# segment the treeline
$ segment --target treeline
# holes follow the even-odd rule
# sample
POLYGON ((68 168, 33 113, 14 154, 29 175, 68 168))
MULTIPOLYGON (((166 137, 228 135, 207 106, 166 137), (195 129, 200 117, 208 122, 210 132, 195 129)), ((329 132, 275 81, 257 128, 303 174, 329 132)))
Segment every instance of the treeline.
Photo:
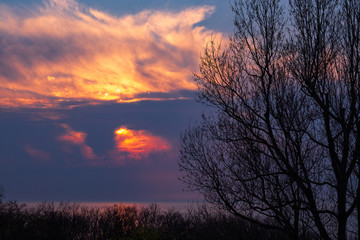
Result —
POLYGON ((234 239, 238 240, 245 239, 263 240, 268 239, 286 239, 283 234, 254 225, 218 211, 213 211, 208 207, 202 206, 182 212, 171 210, 162 210, 155 203, 145 208, 125 205, 115 205, 110 207, 96 208, 85 207, 75 203, 44 203, 31 207, 15 202, 0 202, 0 240, 30 240, 34 239, 39 240, 133 240, 199 240, 224 239, 229 240, 234 239))

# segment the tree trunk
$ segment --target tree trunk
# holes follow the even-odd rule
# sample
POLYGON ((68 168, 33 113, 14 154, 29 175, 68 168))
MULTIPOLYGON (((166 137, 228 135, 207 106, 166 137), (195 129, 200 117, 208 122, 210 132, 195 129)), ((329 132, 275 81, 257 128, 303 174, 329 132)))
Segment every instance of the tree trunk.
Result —
POLYGON ((345 184, 342 176, 339 178, 341 178, 339 182, 337 194, 338 194, 338 236, 337 240, 346 240, 346 228, 347 224, 346 207, 346 187, 343 186, 347 184, 345 184))

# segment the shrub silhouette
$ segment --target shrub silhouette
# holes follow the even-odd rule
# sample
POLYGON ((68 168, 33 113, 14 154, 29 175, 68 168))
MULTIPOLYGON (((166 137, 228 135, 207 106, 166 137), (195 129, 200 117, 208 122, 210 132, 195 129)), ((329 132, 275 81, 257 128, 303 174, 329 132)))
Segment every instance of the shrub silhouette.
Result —
POLYGON ((251 223, 241 220, 230 215, 214 209, 208 206, 202 206, 182 212, 172 209, 168 210, 160 209, 158 205, 152 204, 147 207, 140 208, 133 206, 118 204, 109 207, 99 208, 86 207, 72 203, 42 203, 34 207, 31 207, 13 201, 0 203, 0 240, 7 240, 46 240, 143 240, 195 240, 244 239, 248 240, 287 239, 282 233, 265 229, 251 223))

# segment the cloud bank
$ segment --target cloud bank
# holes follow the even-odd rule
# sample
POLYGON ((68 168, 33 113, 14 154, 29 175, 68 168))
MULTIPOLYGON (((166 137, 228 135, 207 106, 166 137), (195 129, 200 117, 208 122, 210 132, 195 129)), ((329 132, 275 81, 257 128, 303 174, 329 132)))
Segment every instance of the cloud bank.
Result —
POLYGON ((215 34, 211 31, 196 25, 214 12, 214 7, 206 6, 189 8, 178 12, 147 10, 137 14, 118 17, 79 4, 71 0, 50 0, 42 6, 33 7, 33 9, 20 9, 5 5, 0 5, 0 107, 36 107, 49 108, 63 106, 70 102, 80 102, 84 104, 105 101, 129 102, 141 100, 148 94, 147 99, 160 100, 152 97, 152 93, 170 93, 195 89, 192 79, 192 72, 197 69, 200 53, 210 36, 215 34))

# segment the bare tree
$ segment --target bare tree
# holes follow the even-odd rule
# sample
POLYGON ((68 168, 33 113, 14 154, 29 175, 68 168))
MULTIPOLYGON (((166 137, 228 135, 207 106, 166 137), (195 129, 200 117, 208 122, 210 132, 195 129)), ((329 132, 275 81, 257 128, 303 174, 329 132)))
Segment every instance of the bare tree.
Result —
POLYGON ((320 239, 346 239, 351 236, 359 238, 360 198, 359 179, 360 155, 360 91, 359 87, 360 47, 360 0, 290 0, 287 15, 279 0, 245 0, 233 2, 236 32, 225 44, 217 43, 215 38, 210 42, 201 58, 200 73, 194 77, 199 88, 198 100, 217 109, 216 114, 204 115, 201 123, 189 128, 182 137, 180 169, 184 172, 183 179, 192 189, 200 191, 206 199, 225 208, 235 215, 268 227, 284 231, 293 239, 300 239, 310 236, 320 239))

